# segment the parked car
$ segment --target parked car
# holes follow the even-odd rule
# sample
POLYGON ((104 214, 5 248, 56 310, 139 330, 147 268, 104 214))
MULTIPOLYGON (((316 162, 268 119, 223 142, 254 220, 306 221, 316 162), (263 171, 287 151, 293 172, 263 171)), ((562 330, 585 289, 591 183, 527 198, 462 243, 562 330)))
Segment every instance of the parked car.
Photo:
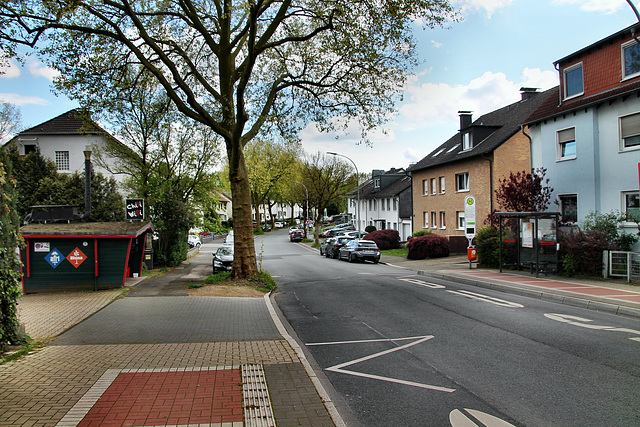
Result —
POLYGON ((217 249, 213 256, 213 273, 215 274, 221 271, 231 271, 234 257, 234 246, 223 245, 217 249))
POLYGON ((353 239, 349 237, 341 236, 336 237, 334 242, 331 246, 327 246, 325 255, 334 259, 337 259, 339 255, 339 250, 347 243, 353 239))
POLYGON ((353 224, 349 223, 343 223, 335 226, 334 229, 347 230, 355 230, 355 226, 353 224))
POLYGON ((283 228, 284 226, 284 224, 283 223, 278 221, 279 222, 275 222, 275 227, 278 228, 283 228))
POLYGON ((325 241, 321 244, 320 249, 320 255, 323 256, 327 256, 327 248, 335 243, 336 238, 335 237, 332 237, 325 239, 325 241))
POLYGON ((302 241, 304 238, 304 231, 300 229, 295 229, 297 230, 293 230, 289 235, 290 239, 291 242, 298 241, 302 241))
POLYGON ((266 232, 271 231, 272 229, 271 225, 267 223, 263 223, 261 227, 262 230, 266 232))
POLYGON ((303 230, 303 227, 298 225, 294 225, 289 228, 289 234, 296 230, 303 230))
POLYGON ((352 240, 340 248, 339 253, 339 259, 345 259, 351 262, 370 260, 377 264, 380 259, 380 251, 375 242, 370 240, 356 239, 358 240, 352 240))
POLYGON ((342 236, 344 236, 349 237, 354 239, 359 238, 363 238, 367 233, 363 231, 342 231, 337 235, 342 236))
POLYGON ((190 234, 188 236, 188 242, 189 248, 197 247, 201 246, 202 243, 200 238, 198 235, 190 234))

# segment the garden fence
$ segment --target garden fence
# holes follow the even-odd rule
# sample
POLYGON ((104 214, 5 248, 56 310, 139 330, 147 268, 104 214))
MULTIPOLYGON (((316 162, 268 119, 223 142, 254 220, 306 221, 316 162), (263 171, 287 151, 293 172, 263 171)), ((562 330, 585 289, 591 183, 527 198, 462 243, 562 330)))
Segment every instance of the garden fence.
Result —
POLYGON ((640 253, 636 252, 616 251, 605 251, 604 254, 603 260, 605 264, 604 273, 605 277, 626 277, 628 282, 636 281, 640 280, 640 253))

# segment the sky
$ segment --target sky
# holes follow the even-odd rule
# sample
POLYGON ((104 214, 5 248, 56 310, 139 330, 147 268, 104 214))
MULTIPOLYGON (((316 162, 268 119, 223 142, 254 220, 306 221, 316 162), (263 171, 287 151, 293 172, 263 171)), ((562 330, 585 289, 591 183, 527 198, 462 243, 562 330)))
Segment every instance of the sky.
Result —
MULTIPOLYGON (((374 169, 406 168, 420 160, 456 133, 459 127, 458 111, 472 111, 474 120, 481 115, 518 101, 521 87, 533 87, 545 90, 558 85, 558 74, 552 63, 636 22, 636 16, 626 0, 455 0, 451 3, 460 11, 461 21, 447 23, 444 28, 422 29, 416 24, 417 53, 420 64, 407 81, 402 102, 397 105, 397 112, 385 127, 371 136, 371 144, 360 144, 358 130, 346 135, 319 133, 311 124, 300 133, 304 150, 311 154, 318 152, 335 152, 348 157, 355 163, 360 173, 369 173, 374 169)), ((20 107, 24 129, 39 124, 78 106, 77 102, 52 93, 51 82, 56 73, 34 59, 21 66, 14 62, 0 74, 0 99, 20 107)))

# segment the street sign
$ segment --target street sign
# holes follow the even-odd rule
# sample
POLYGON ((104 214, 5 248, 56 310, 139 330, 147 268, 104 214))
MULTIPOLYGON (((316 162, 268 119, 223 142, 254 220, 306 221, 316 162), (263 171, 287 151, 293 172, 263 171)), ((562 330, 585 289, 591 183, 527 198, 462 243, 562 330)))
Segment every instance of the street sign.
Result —
POLYGON ((65 258, 64 257, 58 250, 54 248, 50 253, 45 256, 45 260, 55 269, 65 258))
POLYGON ((78 268, 87 258, 87 257, 80 249, 76 247, 66 258, 75 268, 78 268))
POLYGON ((469 195, 465 197, 464 203, 465 225, 465 237, 469 240, 470 244, 476 234, 476 202, 474 196, 469 195))
POLYGON ((130 220, 135 219, 144 219, 144 199, 126 199, 126 219, 130 220))

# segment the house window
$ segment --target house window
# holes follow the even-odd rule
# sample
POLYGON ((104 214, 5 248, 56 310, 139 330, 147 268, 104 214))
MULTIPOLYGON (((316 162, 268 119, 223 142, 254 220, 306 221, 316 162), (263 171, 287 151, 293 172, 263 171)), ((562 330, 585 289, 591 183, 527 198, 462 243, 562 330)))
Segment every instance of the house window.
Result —
POLYGON ((394 198, 393 201, 393 210, 396 211, 397 209, 397 207, 398 199, 394 198))
POLYGON ((423 212, 424 220, 424 228, 428 228, 429 226, 429 212, 423 212))
POLYGON ((378 203, 377 199, 373 199, 373 209, 376 210, 378 209, 378 203))
POLYGON ((457 229, 460 230, 464 230, 465 228, 465 222, 464 211, 458 211, 456 212, 457 218, 457 229))
POLYGON ((441 211, 440 214, 440 228, 442 229, 446 229, 446 215, 444 211, 441 211))
POLYGON ((575 128, 571 128, 563 130, 557 132, 557 160, 563 160, 572 159, 576 158, 576 149, 575 132, 575 128))
POLYGON ((559 198, 560 207, 563 221, 569 223, 577 223, 577 195, 573 195, 560 195, 559 198))
POLYGON ((431 215, 432 226, 433 228, 437 228, 437 212, 432 212, 431 215))
POLYGON ((620 146, 620 150, 623 151, 629 149, 635 149, 640 148, 640 113, 634 114, 620 118, 620 133, 621 137, 620 146))
POLYGON ((433 195, 437 194, 436 182, 436 178, 433 178, 429 181, 431 181, 431 194, 433 195))
POLYGON ((622 45, 622 66, 623 78, 629 78, 634 76, 640 73, 640 44, 634 41, 631 41, 622 45))
POLYGON ((429 193, 429 181, 425 179, 424 181, 423 179, 423 193, 424 195, 428 195, 429 193))
POLYGON ((381 201, 381 210, 384 211, 385 209, 385 201, 383 198, 381 201))
POLYGON ((460 192, 461 191, 469 191, 469 176, 468 172, 464 172, 466 173, 456 174, 456 191, 460 192))
POLYGON ((442 176, 439 178, 440 184, 440 194, 445 194, 445 178, 446 177, 442 176))
POLYGON ((625 192, 622 193, 622 204, 623 202, 622 210, 625 214, 628 222, 640 222, 640 193, 636 190, 637 191, 625 192))
POLYGON ((582 63, 580 63, 564 69, 564 80, 565 98, 569 98, 577 96, 582 95, 584 91, 583 78, 583 70, 582 63))
POLYGON ((374 188, 380 188, 380 178, 378 177, 374 179, 374 188))
POLYGON ((57 170, 60 171, 69 171, 69 151, 56 151, 55 154, 55 162, 57 166, 57 170))
POLYGON ((387 210, 390 211, 391 211, 391 200, 389 197, 387 200, 387 210))
POLYGON ((463 134, 463 150, 468 150, 472 148, 472 136, 470 132, 467 132, 463 134))
POLYGON ((369 200, 369 210, 373 210, 373 200, 369 200))

